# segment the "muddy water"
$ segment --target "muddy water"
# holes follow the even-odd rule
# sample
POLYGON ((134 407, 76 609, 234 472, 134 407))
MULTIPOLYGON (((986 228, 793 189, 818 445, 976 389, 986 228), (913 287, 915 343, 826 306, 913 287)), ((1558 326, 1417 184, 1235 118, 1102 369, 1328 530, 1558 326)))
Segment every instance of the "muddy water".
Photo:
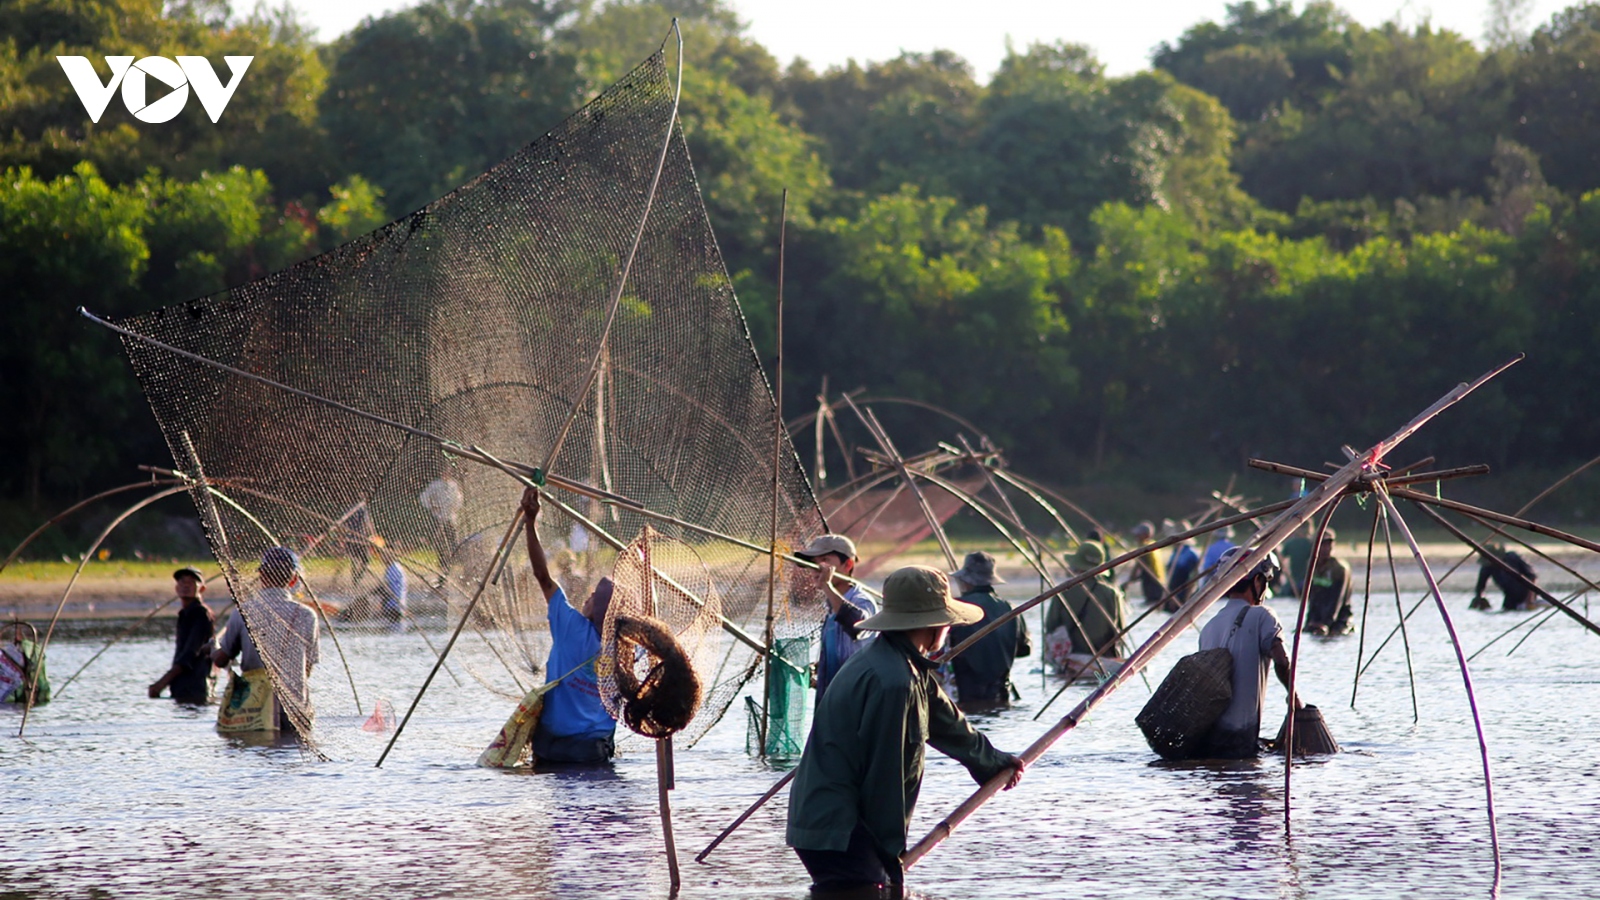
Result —
MULTIPOLYGON (((481 770, 472 762, 509 710, 474 685, 440 679, 386 763, 310 760, 294 748, 249 746, 215 733, 211 713, 144 698, 144 686, 163 670, 171 647, 162 633, 115 645, 54 703, 36 710, 20 741, 15 710, 0 714, 0 891, 20 897, 455 897, 666 897, 668 890, 656 802, 653 753, 638 743, 604 774, 515 774, 481 770)), ((1302 645, 1302 697, 1320 706, 1346 753, 1294 768, 1292 822, 1284 827, 1284 764, 1274 759, 1228 767, 1158 764, 1131 721, 1149 693, 1137 679, 1033 766, 1021 787, 989 804, 909 875, 915 891, 930 898, 1179 897, 1490 897, 1493 871, 1479 752, 1453 651, 1437 613, 1426 606, 1409 630, 1420 720, 1414 723, 1404 653, 1393 644, 1367 673, 1350 708, 1357 639, 1309 639, 1302 645)), ((1600 894, 1600 768, 1593 745, 1600 732, 1600 638, 1557 616, 1510 657, 1506 640, 1473 661, 1472 673, 1489 738, 1504 863, 1504 898, 1579 897, 1600 894)), ((678 753, 674 813, 687 897, 804 898, 808 879, 782 842, 783 798, 758 814, 702 866, 691 857, 777 776, 746 753, 743 719, 732 714, 697 746, 678 753)), ((1072 687, 1038 723, 1031 719, 1057 685, 1023 659, 1014 673, 1024 699, 1016 708, 980 723, 1004 749, 1023 748, 1088 690, 1072 687)), ((918 837, 972 789, 963 769, 935 754, 912 831, 918 837)), ((1469 651, 1533 614, 1467 613, 1465 595, 1454 595, 1451 607, 1469 651)), ((104 633, 67 632, 53 647, 49 664, 58 682, 106 643, 104 633)), ((382 651, 390 635, 346 637, 355 667, 401 665, 382 651)), ((1369 614, 1372 634, 1386 633, 1396 620, 1392 594, 1369 614)), ((318 727, 358 733, 361 716, 331 709, 318 727)), ((1154 684, 1180 652, 1169 649, 1149 676, 1154 684)), ((1268 718, 1281 716, 1282 691, 1272 686, 1268 718)), ((1272 601, 1282 618, 1292 615, 1289 602, 1272 601)))

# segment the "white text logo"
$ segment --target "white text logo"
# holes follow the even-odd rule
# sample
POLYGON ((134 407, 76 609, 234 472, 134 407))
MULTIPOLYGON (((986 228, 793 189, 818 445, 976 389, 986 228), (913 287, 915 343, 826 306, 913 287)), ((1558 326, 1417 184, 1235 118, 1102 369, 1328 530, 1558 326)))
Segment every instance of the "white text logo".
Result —
POLYGON ((57 56, 58 60, 92 120, 97 124, 120 84, 123 102, 134 117, 146 123, 164 123, 176 117, 186 105, 191 86, 212 122, 218 122, 254 56, 224 56, 231 75, 231 82, 223 86, 207 58, 195 56, 179 56, 175 60, 157 56, 136 59, 131 56, 109 56, 105 58, 111 72, 110 81, 102 83, 91 62, 83 56, 57 56), (147 79, 154 79, 169 88, 171 93, 147 103, 147 79))

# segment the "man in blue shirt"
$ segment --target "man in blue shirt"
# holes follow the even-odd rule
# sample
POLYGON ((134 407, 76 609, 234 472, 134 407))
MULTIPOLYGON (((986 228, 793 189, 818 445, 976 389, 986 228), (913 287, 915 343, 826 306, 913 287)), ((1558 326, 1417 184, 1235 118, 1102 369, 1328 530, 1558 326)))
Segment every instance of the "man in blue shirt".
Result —
POLYGON ((801 577, 819 581, 828 611, 822 627, 816 682, 819 698, 847 659, 860 649, 870 638, 862 636, 855 624, 878 612, 877 606, 865 592, 848 577, 854 572, 858 553, 852 540, 842 535, 824 534, 813 539, 793 556, 816 564, 817 569, 802 567, 801 577))
POLYGON ((552 644, 546 665, 547 679, 561 682, 546 694, 530 746, 538 762, 591 764, 608 762, 614 755, 615 722, 600 699, 594 661, 600 650, 600 633, 612 595, 613 586, 610 578, 601 578, 580 609, 572 608, 562 588, 552 579, 537 531, 537 517, 540 509, 538 489, 530 487, 523 492, 522 509, 526 519, 527 551, 535 578, 546 597, 552 644))

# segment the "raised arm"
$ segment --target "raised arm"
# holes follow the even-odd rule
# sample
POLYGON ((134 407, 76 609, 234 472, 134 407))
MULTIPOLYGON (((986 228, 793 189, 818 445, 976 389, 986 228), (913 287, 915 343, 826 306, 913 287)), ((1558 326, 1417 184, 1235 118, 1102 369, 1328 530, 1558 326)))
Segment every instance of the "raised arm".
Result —
POLYGON ((538 536, 536 525, 540 507, 539 493, 536 487, 527 487, 524 492, 521 503, 521 509, 526 519, 525 528, 528 557, 535 577, 548 601, 559 588, 550 574, 544 550, 538 536))

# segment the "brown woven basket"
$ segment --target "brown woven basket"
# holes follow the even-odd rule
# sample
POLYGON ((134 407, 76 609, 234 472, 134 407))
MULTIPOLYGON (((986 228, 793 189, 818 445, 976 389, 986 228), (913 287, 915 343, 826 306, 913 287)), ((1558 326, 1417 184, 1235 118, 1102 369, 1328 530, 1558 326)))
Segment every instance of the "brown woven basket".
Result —
MULTIPOLYGON (((1319 709, 1312 705, 1306 705, 1295 712, 1294 737, 1294 750, 1296 756, 1301 756, 1340 753, 1341 749, 1329 730, 1319 709)), ((1273 743, 1276 752, 1283 752, 1288 721, 1288 714, 1273 743)))
POLYGON ((1189 654, 1179 660, 1160 685, 1135 720, 1153 750, 1165 759, 1188 759, 1232 699, 1232 654, 1225 647, 1189 654))

